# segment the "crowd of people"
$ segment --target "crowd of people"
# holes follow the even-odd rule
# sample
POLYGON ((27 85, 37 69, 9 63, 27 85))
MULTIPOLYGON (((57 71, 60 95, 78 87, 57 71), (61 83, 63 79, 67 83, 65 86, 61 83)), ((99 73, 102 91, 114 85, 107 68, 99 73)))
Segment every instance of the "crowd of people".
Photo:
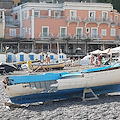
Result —
POLYGON ((105 58, 101 55, 103 54, 97 54, 97 56, 96 56, 92 54, 91 53, 90 65, 101 66, 104 61, 105 58))

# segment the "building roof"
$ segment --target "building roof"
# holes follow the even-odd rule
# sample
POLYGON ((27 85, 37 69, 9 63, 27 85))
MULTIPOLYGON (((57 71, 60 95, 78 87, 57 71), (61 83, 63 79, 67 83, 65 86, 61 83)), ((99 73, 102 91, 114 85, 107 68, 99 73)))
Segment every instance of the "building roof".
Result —
POLYGON ((13 5, 13 2, 11 1, 3 1, 5 2, 1 1, 0 2, 0 9, 4 9, 2 8, 7 9, 11 9, 13 5))
MULTIPOLYGON (((80 1, 87 2, 93 2, 94 3, 98 1, 96 0, 30 0, 31 2, 35 2, 39 3, 40 2, 52 3, 56 3, 59 2, 57 3, 70 2, 82 2, 80 1)), ((23 3, 27 2, 27 0, 21 0, 22 4, 23 3)))
MULTIPOLYGON (((39 10, 44 10, 42 9, 46 10, 50 9, 53 10, 51 9, 58 10, 73 9, 80 10, 84 10, 82 9, 89 10, 105 10, 109 11, 113 10, 113 8, 112 4, 108 3, 92 3, 78 2, 65 2, 60 4, 59 2, 59 4, 53 3, 47 3, 42 2, 38 3, 27 3, 21 4, 21 8, 24 9, 26 9, 26 7, 33 8, 35 8, 39 10)), ((12 9, 13 11, 13 12, 19 9, 19 6, 16 7, 12 9)))

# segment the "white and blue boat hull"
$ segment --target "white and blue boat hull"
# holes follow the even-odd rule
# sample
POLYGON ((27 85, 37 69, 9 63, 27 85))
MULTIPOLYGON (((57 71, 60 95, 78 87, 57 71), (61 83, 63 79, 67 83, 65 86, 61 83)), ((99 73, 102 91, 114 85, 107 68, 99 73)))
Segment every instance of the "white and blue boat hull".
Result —
MULTIPOLYGON (((23 81, 24 82, 19 81, 21 77, 17 77, 17 79, 13 85, 8 85, 6 88, 6 90, 10 98, 13 103, 21 104, 37 102, 43 102, 49 100, 57 100, 69 98, 74 97, 82 97, 83 93, 83 90, 86 88, 91 88, 97 96, 99 94, 104 94, 109 93, 116 92, 120 91, 120 67, 118 66, 107 69, 109 68, 96 71, 98 70, 96 70, 88 72, 83 71, 83 72, 63 73, 62 73, 55 75, 57 77, 52 76, 52 74, 47 74, 47 79, 46 81, 44 76, 43 78, 45 79, 38 80, 25 80, 23 79, 28 77, 22 77, 23 81), (49 78, 53 77, 52 78, 52 79, 49 78)), ((35 78, 35 76, 31 76, 33 78, 35 78)), ((13 78, 15 77, 11 77, 11 79, 13 78)), ((30 75, 29 78, 30 79, 30 75)))

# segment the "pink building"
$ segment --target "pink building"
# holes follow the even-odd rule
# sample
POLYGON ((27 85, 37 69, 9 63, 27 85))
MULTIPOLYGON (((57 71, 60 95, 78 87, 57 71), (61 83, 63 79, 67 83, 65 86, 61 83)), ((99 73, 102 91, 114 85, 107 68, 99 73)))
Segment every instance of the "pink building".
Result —
POLYGON ((112 4, 100 3, 92 3, 70 2, 64 2, 63 4, 47 3, 26 3, 16 7, 12 9, 12 12, 14 20, 18 24, 17 28, 13 28, 7 27, 5 31, 5 34, 14 34, 13 37, 17 37, 19 33, 19 35, 20 39, 24 40, 27 42, 19 44, 20 48, 21 49, 25 49, 32 50, 32 52, 39 52, 43 51, 44 52, 48 51, 53 52, 57 52, 58 45, 59 43, 59 48, 62 49, 62 52, 70 54, 76 54, 76 50, 77 48, 81 48, 82 52, 86 54, 90 51, 97 49, 99 49, 104 50, 105 48, 119 46, 120 34, 120 14, 115 10, 113 8, 112 4))

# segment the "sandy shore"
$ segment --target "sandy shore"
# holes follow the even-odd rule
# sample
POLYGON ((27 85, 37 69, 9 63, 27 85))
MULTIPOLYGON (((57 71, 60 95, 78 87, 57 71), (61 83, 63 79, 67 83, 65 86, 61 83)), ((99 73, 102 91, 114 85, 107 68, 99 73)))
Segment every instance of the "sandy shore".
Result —
MULTIPOLYGON (((2 83, 3 82, 0 82, 0 120, 120 120, 120 93, 113 93, 106 96, 99 96, 99 100, 89 101, 86 102, 82 102, 82 100, 77 98, 60 101, 53 102, 48 104, 43 104, 37 103, 22 105, 22 106, 18 108, 13 107, 12 106, 10 110, 6 109, 3 105, 3 103, 8 101, 9 99, 3 88, 2 83)), ((79 67, 68 67, 64 68, 63 72, 66 71, 76 71, 81 69, 85 69, 86 68, 81 66, 79 67)), ((16 71, 10 75, 23 75, 28 74, 28 72, 22 71, 16 71)), ((0 77, 0 81, 2 81, 6 76, 2 76, 2 74, 0 77)), ((58 71, 53 71, 56 72, 60 72, 58 71)), ((40 74, 42 73, 41 71, 40 74)))

